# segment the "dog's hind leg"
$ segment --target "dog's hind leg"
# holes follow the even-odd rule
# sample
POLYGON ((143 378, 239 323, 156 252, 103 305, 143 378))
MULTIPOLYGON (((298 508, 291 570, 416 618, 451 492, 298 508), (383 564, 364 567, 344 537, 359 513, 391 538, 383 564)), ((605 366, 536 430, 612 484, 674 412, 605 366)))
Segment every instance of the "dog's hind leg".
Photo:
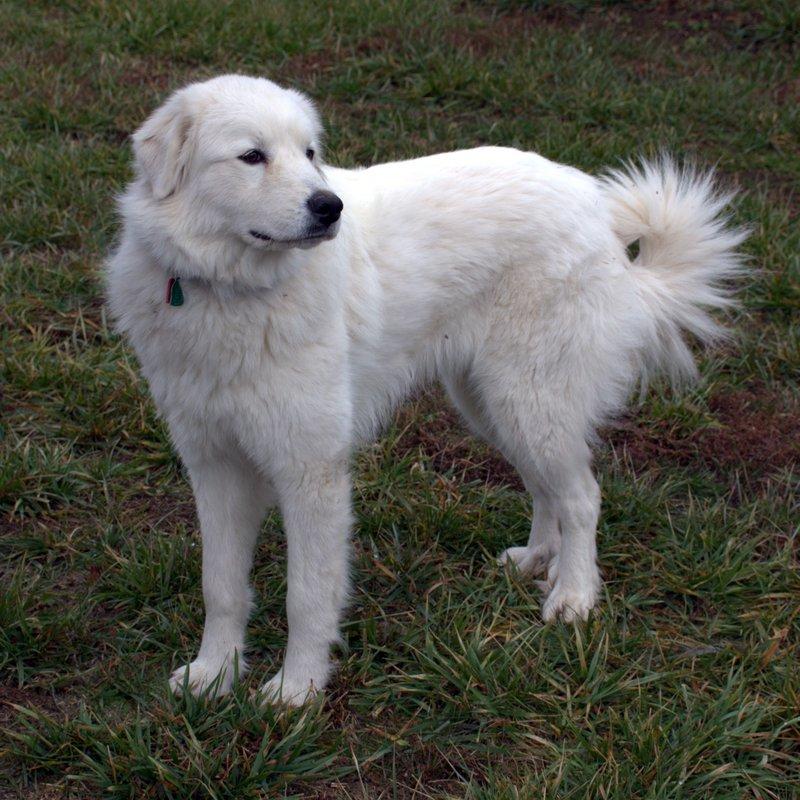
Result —
POLYGON ((537 458, 537 467, 555 499, 554 505, 561 529, 561 547, 558 555, 550 564, 548 571, 549 592, 542 609, 543 618, 548 622, 561 615, 567 622, 575 617, 586 618, 598 599, 601 583, 597 562, 596 531, 600 507, 600 491, 591 469, 589 449, 584 442, 576 443, 559 454, 550 454, 537 458))
POLYGON ((539 505, 528 544, 523 548, 510 548, 500 558, 529 571, 548 561, 548 594, 543 607, 543 617, 547 622, 560 616, 567 620, 577 617, 585 618, 597 601, 601 583, 596 561, 596 532, 600 503, 599 487, 591 471, 591 454, 585 439, 579 401, 571 404, 568 395, 535 382, 535 369, 504 368, 502 357, 495 354, 495 358, 475 382, 485 414, 498 443, 511 462, 516 465, 532 490, 539 505))
POLYGON ((561 543, 561 537, 554 498, 539 478, 529 455, 520 458, 515 448, 509 447, 496 432, 481 405, 480 395, 468 373, 451 373, 443 376, 443 383, 451 400, 465 420, 472 433, 499 449, 507 460, 516 468, 533 501, 533 516, 530 533, 526 546, 509 548, 502 553, 499 560, 501 564, 513 563, 520 572, 530 575, 545 574, 552 563, 556 565, 561 543))
POLYGON ((498 559, 500 564, 512 563, 521 573, 528 575, 548 574, 557 564, 561 546, 561 537, 555 501, 534 476, 535 472, 530 468, 517 468, 533 500, 533 516, 530 534, 526 546, 510 547, 503 551, 498 559))
POLYGON ((185 684, 195 694, 210 688, 215 695, 230 691, 237 666, 240 674, 244 673, 245 630, 252 603, 249 579, 256 539, 267 507, 275 501, 269 485, 253 468, 230 453, 217 459, 205 458, 198 463, 187 463, 196 501, 202 536, 202 580, 205 609, 205 622, 201 645, 197 658, 189 664, 176 670, 169 681, 173 690, 181 692, 185 684))

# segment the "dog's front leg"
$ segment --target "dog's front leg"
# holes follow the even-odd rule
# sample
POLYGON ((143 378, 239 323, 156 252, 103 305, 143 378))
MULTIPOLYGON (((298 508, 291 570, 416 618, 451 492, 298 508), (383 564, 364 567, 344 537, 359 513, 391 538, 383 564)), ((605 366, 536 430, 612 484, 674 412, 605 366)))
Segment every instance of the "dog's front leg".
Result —
POLYGON ((233 457, 187 463, 195 496, 202 535, 202 583, 206 615, 202 639, 197 659, 173 672, 170 683, 174 690, 181 691, 186 683, 194 694, 213 686, 215 694, 224 694, 231 689, 237 660, 240 673, 244 672, 245 630, 252 603, 249 579, 255 542, 267 507, 275 500, 269 485, 257 471, 233 457))
POLYGON ((265 698, 298 706, 308 697, 325 687, 331 670, 330 647, 339 637, 338 627, 347 592, 349 538, 351 523, 350 481, 346 462, 337 460, 291 469, 278 489, 287 539, 288 559, 287 591, 288 641, 283 667, 261 688, 265 698))

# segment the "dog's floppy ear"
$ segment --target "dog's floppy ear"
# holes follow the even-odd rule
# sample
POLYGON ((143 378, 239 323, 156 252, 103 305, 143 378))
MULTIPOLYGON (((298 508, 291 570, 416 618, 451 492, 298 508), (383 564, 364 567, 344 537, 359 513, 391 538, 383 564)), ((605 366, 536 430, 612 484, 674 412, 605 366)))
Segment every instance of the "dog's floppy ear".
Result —
POLYGON ((165 198, 177 190, 184 175, 189 158, 189 139, 193 118, 187 106, 187 100, 183 92, 177 92, 155 111, 133 135, 133 146, 137 165, 151 185, 155 198, 159 200, 165 198))

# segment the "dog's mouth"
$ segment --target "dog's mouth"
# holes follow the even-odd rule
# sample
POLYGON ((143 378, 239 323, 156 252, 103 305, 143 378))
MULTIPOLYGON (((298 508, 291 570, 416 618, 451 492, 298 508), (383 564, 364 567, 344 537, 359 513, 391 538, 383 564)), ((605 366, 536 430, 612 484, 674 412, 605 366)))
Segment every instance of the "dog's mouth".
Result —
POLYGON ((249 235, 258 240, 286 247, 302 246, 303 245, 334 238, 337 231, 335 226, 319 231, 311 232, 305 236, 294 239, 278 239, 256 230, 249 230, 249 235))

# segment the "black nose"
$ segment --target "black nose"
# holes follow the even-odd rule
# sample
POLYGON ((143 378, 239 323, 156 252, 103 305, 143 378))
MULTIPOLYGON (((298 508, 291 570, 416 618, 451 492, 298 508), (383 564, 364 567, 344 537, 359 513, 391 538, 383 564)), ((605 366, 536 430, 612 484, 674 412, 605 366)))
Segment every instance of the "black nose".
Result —
POLYGON ((339 219, 343 206, 341 199, 336 195, 330 191, 322 190, 316 192, 309 197, 307 201, 307 206, 318 222, 326 226, 330 226, 339 219))

